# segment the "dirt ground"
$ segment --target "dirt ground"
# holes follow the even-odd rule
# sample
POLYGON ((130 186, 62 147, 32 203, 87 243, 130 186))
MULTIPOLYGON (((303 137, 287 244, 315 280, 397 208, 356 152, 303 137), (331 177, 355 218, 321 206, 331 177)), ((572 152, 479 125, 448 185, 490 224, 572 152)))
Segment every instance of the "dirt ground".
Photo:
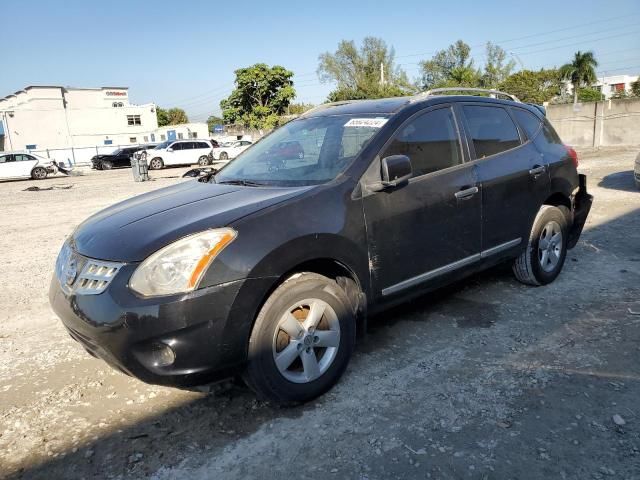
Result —
POLYGON ((146 385, 115 371, 87 354, 69 337, 48 306, 47 291, 57 253, 66 235, 88 215, 124 198, 178 182, 183 169, 162 170, 151 183, 135 184, 129 170, 89 172, 77 177, 0 183, 0 229, 2 236, 0 307, 0 478, 43 478, 266 479, 270 478, 351 479, 415 478, 498 479, 558 478, 567 479, 640 479, 640 192, 635 190, 631 172, 636 151, 615 150, 582 153, 581 171, 587 173, 595 204, 580 243, 570 252, 562 275, 550 286, 535 288, 516 283, 508 268, 496 268, 373 319, 368 336, 361 342, 344 378, 330 393, 312 403, 292 409, 277 409, 257 401, 250 391, 234 385, 214 395, 146 385), (70 189, 25 191, 26 187, 59 187, 72 185, 70 189))

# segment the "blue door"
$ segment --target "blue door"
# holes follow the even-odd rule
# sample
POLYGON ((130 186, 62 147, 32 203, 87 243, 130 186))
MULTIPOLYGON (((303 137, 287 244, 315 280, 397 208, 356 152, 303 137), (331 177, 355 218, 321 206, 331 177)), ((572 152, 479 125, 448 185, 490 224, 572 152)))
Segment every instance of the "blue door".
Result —
POLYGON ((169 141, 173 141, 176 140, 176 131, 174 130, 169 130, 167 133, 167 137, 169 141))

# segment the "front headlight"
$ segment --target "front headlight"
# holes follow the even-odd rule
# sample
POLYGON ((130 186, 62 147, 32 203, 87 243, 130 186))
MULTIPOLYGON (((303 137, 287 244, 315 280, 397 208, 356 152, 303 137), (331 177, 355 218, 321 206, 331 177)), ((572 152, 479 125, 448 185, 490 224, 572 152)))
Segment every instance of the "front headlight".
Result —
POLYGON ((185 237, 159 250, 147 258, 135 271, 131 278, 129 285, 131 289, 143 296, 152 296, 167 295, 188 292, 195 289, 208 266, 225 247, 235 239, 237 232, 230 228, 222 228, 202 232, 185 237))

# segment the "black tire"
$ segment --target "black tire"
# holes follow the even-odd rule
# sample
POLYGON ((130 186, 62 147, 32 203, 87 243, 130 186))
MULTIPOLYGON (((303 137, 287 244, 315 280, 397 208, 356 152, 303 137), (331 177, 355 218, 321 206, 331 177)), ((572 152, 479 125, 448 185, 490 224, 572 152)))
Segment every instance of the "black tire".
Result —
POLYGON ((225 152, 221 152, 219 158, 221 160, 228 160, 228 154, 225 152))
POLYGON ((48 174, 47 170, 45 168, 41 167, 37 167, 32 170, 31 175, 32 179, 37 180, 42 180, 46 178, 48 174))
POLYGON ((100 164, 100 169, 103 170, 110 170, 113 168, 113 164, 112 162, 107 160, 103 160, 100 164))
POLYGON ((149 169, 154 170, 158 170, 163 168, 164 166, 163 160, 159 157, 154 157, 149 163, 149 169))
MULTIPOLYGON (((278 405, 286 406, 308 401, 321 395, 330 389, 339 379, 346 369, 355 345, 356 334, 355 317, 346 294, 335 281, 321 275, 310 273, 303 273, 292 277, 277 288, 260 309, 251 334, 248 351, 248 364, 243 376, 246 383, 261 398, 278 405), (285 342, 283 349, 291 346, 294 342, 279 325, 283 316, 305 299, 318 300, 331 310, 332 322, 339 324, 339 340, 335 339, 338 348, 334 352, 331 361, 319 375, 313 380, 298 382, 286 378, 276 364, 275 356, 278 342, 284 334, 285 342)), ((303 372, 290 371, 292 375, 304 375, 306 371, 302 365, 302 356, 306 347, 307 334, 303 334, 294 341, 303 348, 290 366, 295 368, 297 361, 303 372)), ((319 366, 330 349, 312 348, 314 358, 319 366)), ((329 319, 323 314, 315 332, 323 331, 320 327, 329 319)), ((313 337, 314 331, 308 336, 313 337)))
POLYGON ((199 158, 198 163, 201 166, 205 166, 209 165, 209 160, 208 156, 204 156, 204 155, 199 158))
POLYGON ((555 280, 563 268, 566 256, 570 214, 566 207, 558 207, 547 205, 543 205, 535 218, 526 248, 514 262, 512 267, 515 277, 524 284, 538 286, 547 284, 555 280), (541 242, 545 242, 545 238, 558 225, 561 235, 560 240, 545 247, 541 242), (548 259, 552 256, 558 261, 554 264, 548 259), (545 261, 544 253, 545 249, 547 252, 545 261))

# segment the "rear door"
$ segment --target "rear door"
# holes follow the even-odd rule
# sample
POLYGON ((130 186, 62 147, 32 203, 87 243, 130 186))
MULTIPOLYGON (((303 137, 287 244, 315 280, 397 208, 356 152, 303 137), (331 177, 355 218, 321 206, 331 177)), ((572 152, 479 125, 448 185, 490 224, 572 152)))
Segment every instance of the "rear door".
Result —
POLYGON ((377 291, 383 296, 394 295, 456 271, 479 260, 480 242, 481 200, 472 163, 464 163, 463 150, 459 135, 459 129, 451 106, 445 105, 421 111, 406 121, 395 133, 380 153, 380 158, 398 154, 408 156, 412 164, 413 176, 406 185, 366 195, 363 199, 372 277, 377 291))
POLYGON ((485 103, 464 103, 457 106, 464 122, 482 193, 482 246, 483 256, 491 256, 521 246, 527 239, 534 219, 540 206, 549 194, 549 178, 545 161, 540 153, 515 122, 508 107, 497 104, 489 105, 485 103))
POLYGON ((27 154, 14 154, 15 163, 14 164, 15 172, 15 176, 26 177, 30 177, 33 169, 38 163, 38 160, 34 156, 27 154))

